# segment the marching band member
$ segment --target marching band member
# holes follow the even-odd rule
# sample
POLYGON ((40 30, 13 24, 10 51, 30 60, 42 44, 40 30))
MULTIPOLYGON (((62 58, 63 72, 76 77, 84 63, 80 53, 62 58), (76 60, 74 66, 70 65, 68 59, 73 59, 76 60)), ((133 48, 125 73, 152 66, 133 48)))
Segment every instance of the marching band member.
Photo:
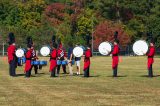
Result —
POLYGON ((8 44, 9 42, 9 47, 7 49, 8 56, 9 70, 9 75, 14 77, 15 75, 16 77, 16 65, 17 61, 16 63, 15 49, 16 51, 15 40, 14 33, 9 33, 8 37, 9 39, 7 40, 9 40, 8 44))
POLYGON ((32 49, 31 49, 33 42, 32 44, 32 40, 29 36, 29 38, 27 38, 27 51, 25 55, 26 60, 25 69, 25 75, 26 73, 25 77, 28 78, 31 76, 31 72, 32 64, 31 66, 32 53, 32 49))
POLYGON ((57 49, 56 51, 57 46, 56 43, 54 43, 52 49, 50 56, 50 67, 51 77, 56 77, 56 75, 54 74, 56 74, 57 60, 57 49))
MULTIPOLYGON (((36 61, 38 58, 36 53, 36 49, 35 51, 33 44, 31 48, 32 52, 32 61, 36 61)), ((35 75, 36 74, 38 73, 38 65, 32 65, 31 71, 34 66, 35 75)))
POLYGON ((90 57, 92 57, 92 53, 90 47, 90 45, 87 45, 87 50, 85 51, 84 64, 84 70, 83 68, 84 73, 84 77, 89 77, 90 73, 89 75, 90 63, 90 57))
POLYGON ((89 77, 90 76, 89 72, 90 66, 90 57, 92 57, 91 47, 90 43, 89 43, 91 39, 90 35, 87 35, 86 38, 87 42, 87 46, 86 50, 84 54, 84 70, 83 68, 84 73, 84 77, 89 77))
POLYGON ((155 41, 151 40, 149 50, 147 54, 148 58, 148 65, 147 63, 148 67, 148 75, 149 77, 153 77, 153 73, 152 66, 154 62, 155 49, 154 42, 155 41))
POLYGON ((58 55, 57 53, 58 56, 57 61, 60 61, 61 63, 60 65, 59 63, 58 65, 57 63, 57 74, 59 75, 61 65, 62 65, 63 70, 64 74, 68 73, 66 71, 66 66, 67 65, 63 64, 62 63, 62 60, 63 62, 66 58, 66 51, 63 49, 62 44, 60 41, 59 46, 57 51, 58 55))
POLYGON ((55 42, 55 35, 54 37, 53 35, 52 40, 53 45, 52 50, 50 54, 50 67, 51 77, 56 77, 56 73, 57 61, 57 52, 56 47, 57 49, 57 44, 55 42))
POLYGON ((119 59, 118 55, 119 53, 119 46, 118 45, 119 41, 117 40, 115 40, 114 43, 114 45, 112 53, 112 65, 113 73, 113 77, 117 77, 117 71, 119 59))
POLYGON ((68 50, 68 57, 67 55, 68 59, 68 63, 69 71, 70 75, 73 75, 73 66, 72 68, 73 63, 72 63, 74 55, 73 57, 73 47, 72 43, 69 43, 69 47, 70 46, 68 50))

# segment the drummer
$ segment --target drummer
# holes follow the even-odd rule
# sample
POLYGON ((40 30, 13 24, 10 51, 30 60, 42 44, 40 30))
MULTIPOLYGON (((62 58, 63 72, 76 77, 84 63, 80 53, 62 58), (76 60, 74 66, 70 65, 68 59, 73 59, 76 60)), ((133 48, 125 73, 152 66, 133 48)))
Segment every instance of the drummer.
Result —
POLYGON ((152 66, 154 62, 155 48, 154 44, 154 40, 152 39, 150 43, 150 45, 149 50, 147 54, 148 58, 148 64, 147 62, 148 70, 148 75, 149 77, 153 77, 153 73, 152 66))
POLYGON ((116 39, 115 38, 114 45, 112 53, 112 65, 113 73, 113 77, 117 77, 117 73, 119 58, 118 60, 119 56, 118 58, 119 50, 119 48, 118 43, 119 45, 119 41, 120 40, 116 39))
MULTIPOLYGON (((32 61, 37 61, 38 59, 36 52, 35 48, 34 50, 34 46, 33 44, 31 48, 32 52, 32 61)), ((35 74, 39 73, 38 72, 38 65, 34 65, 33 63, 31 70, 32 70, 33 66, 34 68, 35 74)))
POLYGON ((52 50, 50 56, 50 67, 51 77, 56 77, 56 73, 57 61, 57 52, 56 47, 57 49, 57 45, 54 41, 53 44, 52 50))
POLYGON ((15 40, 14 33, 9 33, 8 37, 9 39, 8 44, 9 42, 9 47, 7 48, 8 58, 9 68, 9 72, 10 76, 14 77, 15 75, 16 77, 16 65, 17 61, 16 63, 15 49, 16 51, 15 40))
POLYGON ((90 35, 88 34, 86 37, 86 44, 87 44, 85 53, 84 54, 84 70, 83 68, 84 73, 84 77, 89 77, 90 75, 89 70, 90 72, 90 57, 92 57, 91 47, 90 42, 91 38, 92 39, 90 35))
POLYGON ((91 45, 89 44, 87 44, 87 48, 84 55, 84 70, 83 68, 84 73, 84 77, 89 77, 90 76, 89 72, 90 68, 90 57, 92 57, 92 53, 90 47, 91 49, 91 45))
POLYGON ((59 61, 61 64, 57 64, 57 74, 59 75, 61 65, 62 65, 63 70, 64 74, 68 73, 66 71, 66 64, 62 64, 62 60, 63 61, 65 61, 67 59, 66 56, 66 51, 63 49, 62 44, 60 41, 57 52, 58 53, 57 56, 58 54, 57 61, 59 61))
POLYGON ((32 52, 31 48, 32 46, 32 42, 31 38, 28 38, 27 41, 27 51, 25 55, 26 59, 25 70, 25 75, 26 73, 25 77, 28 78, 31 76, 31 72, 32 64, 31 66, 32 52))

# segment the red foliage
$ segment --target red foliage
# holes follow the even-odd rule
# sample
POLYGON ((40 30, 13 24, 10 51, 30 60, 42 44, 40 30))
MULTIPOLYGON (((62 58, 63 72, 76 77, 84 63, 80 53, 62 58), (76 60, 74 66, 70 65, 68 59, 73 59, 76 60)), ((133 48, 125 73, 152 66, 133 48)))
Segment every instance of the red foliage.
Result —
POLYGON ((47 6, 45 10, 45 15, 47 19, 48 20, 55 26, 61 24, 65 16, 65 6, 66 8, 65 4, 59 3, 54 3, 52 4, 47 6))
POLYGON ((117 31, 118 31, 118 38, 120 42, 120 44, 123 48, 124 47, 130 42, 130 38, 124 31, 121 25, 106 21, 103 22, 101 22, 98 26, 97 24, 94 34, 94 49, 95 49, 97 50, 100 43, 104 42, 105 41, 113 42, 114 40, 114 32, 117 31))

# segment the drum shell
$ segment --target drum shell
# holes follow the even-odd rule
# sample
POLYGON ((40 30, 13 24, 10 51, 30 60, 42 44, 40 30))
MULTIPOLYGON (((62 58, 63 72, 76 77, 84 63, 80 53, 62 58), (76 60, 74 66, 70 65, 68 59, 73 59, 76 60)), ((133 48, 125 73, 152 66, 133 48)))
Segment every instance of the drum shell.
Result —
POLYGON ((26 63, 26 58, 24 57, 22 57, 22 62, 23 64, 26 63))
POLYGON ((62 63, 62 61, 61 60, 57 60, 57 65, 61 65, 62 63))
POLYGON ((47 61, 40 61, 40 64, 38 65, 47 65, 47 61))
POLYGON ((62 61, 62 65, 67 65, 68 62, 66 61, 62 61))
POLYGON ((31 61, 31 65, 40 65, 40 61, 31 61))

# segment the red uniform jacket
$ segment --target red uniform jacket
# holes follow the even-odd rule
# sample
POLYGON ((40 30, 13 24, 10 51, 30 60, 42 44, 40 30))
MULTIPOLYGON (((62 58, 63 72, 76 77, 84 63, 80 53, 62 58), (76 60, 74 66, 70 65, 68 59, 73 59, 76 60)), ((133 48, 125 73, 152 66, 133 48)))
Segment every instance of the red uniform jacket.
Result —
POLYGON ((53 69, 57 66, 57 50, 55 49, 53 49, 50 55, 50 72, 54 70, 53 69))
POLYGON ((32 54, 32 50, 28 50, 25 55, 26 59, 25 70, 25 72, 29 71, 31 68, 31 64, 32 54))
POLYGON ((114 45, 114 47, 112 53, 112 68, 114 68, 118 65, 119 59, 118 55, 119 53, 119 49, 118 45, 114 45))
POLYGON ((8 49, 7 47, 8 57, 8 63, 10 63, 15 57, 15 52, 16 48, 15 45, 9 45, 8 49))
POLYGON ((155 49, 154 45, 153 47, 152 45, 149 49, 149 51, 147 55, 148 57, 148 70, 150 67, 154 62, 155 49))
POLYGON ((59 57, 58 60, 64 60, 64 57, 67 57, 66 51, 64 49, 60 49, 60 47, 57 51, 57 56, 59 57))
POLYGON ((90 58, 92 55, 92 53, 90 49, 87 49, 85 53, 84 64, 84 72, 88 67, 89 69, 90 63, 90 58))

